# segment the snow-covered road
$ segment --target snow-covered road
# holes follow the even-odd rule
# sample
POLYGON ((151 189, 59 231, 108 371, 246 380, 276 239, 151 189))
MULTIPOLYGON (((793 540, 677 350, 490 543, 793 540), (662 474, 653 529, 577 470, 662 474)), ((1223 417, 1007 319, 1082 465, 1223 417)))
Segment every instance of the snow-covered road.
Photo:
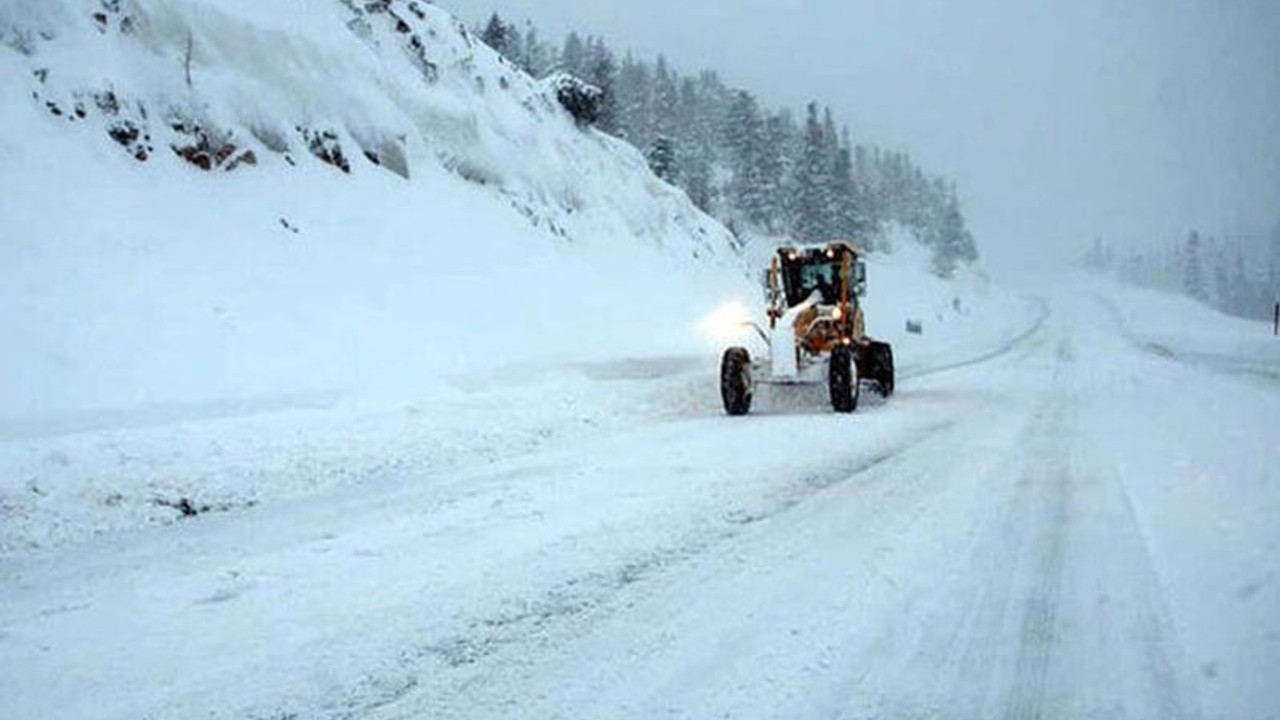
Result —
POLYGON ((773 403, 771 412, 729 419, 690 392, 712 376, 682 367, 623 376, 635 403, 676 409, 457 470, 436 482, 392 482, 108 537, 101 542, 6 560, 0 566, 0 718, 711 718, 1263 718, 1280 712, 1280 695, 1271 676, 1280 664, 1280 477, 1277 433, 1258 430, 1280 417, 1280 385, 1267 375, 1221 371, 1156 350, 1101 299, 1061 295, 1034 329, 972 361, 912 370, 888 403, 868 402, 852 417, 832 415, 820 403, 773 403))

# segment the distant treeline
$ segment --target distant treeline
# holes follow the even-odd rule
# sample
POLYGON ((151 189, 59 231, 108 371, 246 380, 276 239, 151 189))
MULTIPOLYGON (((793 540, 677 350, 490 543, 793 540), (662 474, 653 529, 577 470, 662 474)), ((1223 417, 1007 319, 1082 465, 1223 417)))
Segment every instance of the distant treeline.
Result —
POLYGON ((1275 302, 1280 301, 1280 222, 1266 239, 1246 237, 1214 238, 1192 230, 1184 240, 1153 250, 1139 250, 1119 254, 1098 238, 1082 260, 1086 267, 1097 271, 1112 272, 1122 281, 1151 288, 1182 293, 1233 315, 1256 319, 1271 319, 1275 302))
POLYGON ((803 242, 824 242, 843 237, 874 250, 883 244, 883 230, 892 222, 908 228, 933 251, 935 273, 950 276, 958 265, 976 260, 978 253, 962 212, 954 182, 924 173, 906 153, 852 142, 848 127, 839 127, 830 110, 812 102, 799 119, 789 110, 764 108, 752 92, 728 87, 714 71, 688 76, 674 70, 662 56, 651 62, 626 54, 620 59, 603 39, 570 33, 560 44, 545 43, 534 24, 518 28, 495 13, 478 33, 484 41, 520 69, 539 79, 564 71, 603 90, 593 118, 598 129, 626 140, 645 153, 655 174, 683 189, 697 206, 727 224, 741 238, 745 229, 772 235, 789 235, 803 242))

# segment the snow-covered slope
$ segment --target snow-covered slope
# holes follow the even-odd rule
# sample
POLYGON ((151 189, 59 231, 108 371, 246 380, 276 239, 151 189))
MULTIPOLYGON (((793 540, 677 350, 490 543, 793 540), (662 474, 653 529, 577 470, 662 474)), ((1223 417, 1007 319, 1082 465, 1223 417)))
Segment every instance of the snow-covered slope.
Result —
POLYGON ((1129 341, 1156 355, 1191 363, 1204 369, 1280 379, 1280 342, 1276 341, 1271 323, 1230 316, 1185 296, 1129 286, 1117 286, 1110 281, 1093 278, 1086 281, 1094 293, 1117 298, 1107 304, 1129 341))
POLYGON ((0 6, 0 204, 0 320, 6 351, 0 354, 0 416, 329 391, 378 385, 396 388, 448 371, 554 354, 571 346, 575 355, 684 342, 687 328, 669 329, 670 310, 708 288, 740 278, 726 231, 649 172, 639 152, 612 137, 578 128, 544 88, 506 64, 445 12, 424 2, 319 2, 298 4, 185 0, 17 0, 0 6))

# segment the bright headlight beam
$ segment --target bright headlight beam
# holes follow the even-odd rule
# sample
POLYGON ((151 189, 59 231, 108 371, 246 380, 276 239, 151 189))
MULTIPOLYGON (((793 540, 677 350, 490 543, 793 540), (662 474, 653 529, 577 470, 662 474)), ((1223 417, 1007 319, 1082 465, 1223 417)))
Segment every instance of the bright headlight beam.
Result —
POLYGON ((735 301, 730 301, 721 305, 700 321, 697 326, 700 332, 720 343, 727 343, 738 341, 750 334, 751 315, 742 303, 735 301))

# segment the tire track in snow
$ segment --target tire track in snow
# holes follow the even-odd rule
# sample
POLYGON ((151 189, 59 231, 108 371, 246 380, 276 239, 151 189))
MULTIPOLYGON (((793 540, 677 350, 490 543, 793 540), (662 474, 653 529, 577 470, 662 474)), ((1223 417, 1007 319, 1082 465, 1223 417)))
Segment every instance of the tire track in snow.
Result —
POLYGON ((888 680, 890 691, 869 705, 852 703, 856 709, 839 717, 1022 718, 1040 717, 1058 611, 1063 557, 1066 477, 1060 472, 1051 473, 1055 492, 1046 498, 1043 466, 1025 467, 1025 457, 1050 458, 1046 453, 1060 424, 1061 409, 1051 397, 1028 409, 1027 422, 1011 444, 1031 451, 999 466, 983 482, 991 486, 989 497, 997 509, 976 525, 977 536, 964 561, 934 593, 916 628, 891 626, 882 628, 867 657, 901 657, 887 677, 871 666, 854 680, 848 694, 851 700, 873 691, 888 680), (919 678, 926 683, 904 696, 893 674, 919 678))
MULTIPOLYGON (((990 517, 974 521, 975 542, 961 556, 946 579, 940 577, 924 590, 931 593, 902 599, 914 621, 882 623, 876 628, 875 638, 860 655, 864 665, 850 676, 837 704, 844 708, 835 715, 842 720, 889 717, 970 718, 990 716, 986 700, 991 694, 1003 648, 993 640, 1002 636, 1013 603, 1016 557, 1009 557, 1010 539, 1023 536, 1029 516, 1025 507, 1030 502, 1028 484, 1003 482, 1007 463, 999 464, 996 474, 982 478, 991 507, 997 508, 990 517), (902 678, 906 678, 910 693, 901 691, 902 678), (917 615, 909 611, 912 605, 922 605, 917 615)), ((1027 425, 1014 436, 1013 445, 1027 444, 1039 425, 1044 408, 1030 409, 1027 425)))
POLYGON ((1062 717, 1065 710, 1090 716, 1123 707, 1122 715, 1180 720, 1196 717, 1182 688, 1172 630, 1154 565, 1125 486, 1109 466, 1099 464, 1097 448, 1081 444, 1082 420, 1078 387, 1074 386, 1075 356, 1068 337, 1059 342, 1053 385, 1064 389, 1054 394, 1048 412, 1037 424, 1036 441, 1025 457, 1038 463, 1026 467, 1018 489, 1023 501, 1014 503, 1014 512, 1025 511, 1030 519, 1028 550, 1029 583, 1021 609, 1016 661, 1001 716, 1009 720, 1062 717), (1115 648, 1090 646, 1080 631, 1088 620, 1104 627, 1103 642, 1119 642, 1115 648), (1112 599, 1099 608, 1092 605, 1099 590, 1112 599), (1125 686, 1124 690, 1096 686, 1099 680, 1125 686))
POLYGON ((1051 361, 1043 395, 1028 409, 1025 424, 1014 440, 1017 452, 979 481, 987 488, 990 510, 975 517, 971 544, 946 575, 916 590, 927 595, 908 599, 920 608, 877 629, 876 638, 859 657, 865 664, 842 693, 845 706, 840 718, 919 717, 963 719, 989 717, 1023 720, 1066 717, 1196 718, 1195 705, 1186 692, 1176 641, 1153 562, 1121 479, 1097 460, 1097 449, 1080 443, 1085 421, 1077 382, 1090 376, 1079 373, 1070 334, 1062 335, 1053 354, 1046 346, 1030 359, 1051 361))
MULTIPOLYGON (((780 517, 831 490, 868 475, 957 425, 957 419, 927 426, 894 445, 832 468, 799 476, 768 501, 765 508, 752 512, 729 512, 714 527, 700 529, 674 545, 642 551, 610 569, 588 572, 572 578, 538 597, 510 598, 503 603, 507 609, 497 614, 469 619, 465 631, 401 650, 393 666, 385 667, 325 706, 322 716, 331 720, 362 718, 381 712, 395 713, 392 707, 416 694, 432 692, 432 683, 453 680, 452 691, 483 685, 488 675, 501 670, 511 654, 522 655, 522 648, 554 644, 620 611, 616 597, 634 585, 648 581, 688 563, 747 532, 748 528, 780 517)), ((277 709, 287 715, 286 708, 277 709)))
POLYGON ((1136 636, 1141 644, 1142 659, 1148 686, 1159 718, 1171 720, 1193 720, 1200 716, 1199 704, 1193 694, 1188 692, 1183 658, 1176 641, 1177 632, 1173 625, 1163 586, 1159 578, 1147 539, 1125 483, 1111 467, 1099 475, 1114 496, 1120 518, 1113 526, 1115 533, 1124 540, 1113 545, 1126 556, 1123 565, 1131 570, 1128 576, 1135 587, 1140 603, 1135 613, 1136 636))
MULTIPOLYGON (((1032 572, 1033 583, 1023 605, 1017 657, 1009 696, 1002 716, 1008 720, 1029 720, 1044 717, 1046 688, 1058 632, 1057 622, 1062 585, 1065 549, 1070 526, 1069 506, 1072 479, 1061 446, 1061 438, 1065 432, 1064 409, 1058 406, 1038 434, 1047 456, 1047 472, 1037 470, 1019 480, 1019 493, 1038 488, 1041 508, 1028 508, 1030 517, 1039 516, 1039 529, 1033 542, 1034 566, 1032 572)), ((1034 498, 1023 498, 1029 504, 1034 498)))

